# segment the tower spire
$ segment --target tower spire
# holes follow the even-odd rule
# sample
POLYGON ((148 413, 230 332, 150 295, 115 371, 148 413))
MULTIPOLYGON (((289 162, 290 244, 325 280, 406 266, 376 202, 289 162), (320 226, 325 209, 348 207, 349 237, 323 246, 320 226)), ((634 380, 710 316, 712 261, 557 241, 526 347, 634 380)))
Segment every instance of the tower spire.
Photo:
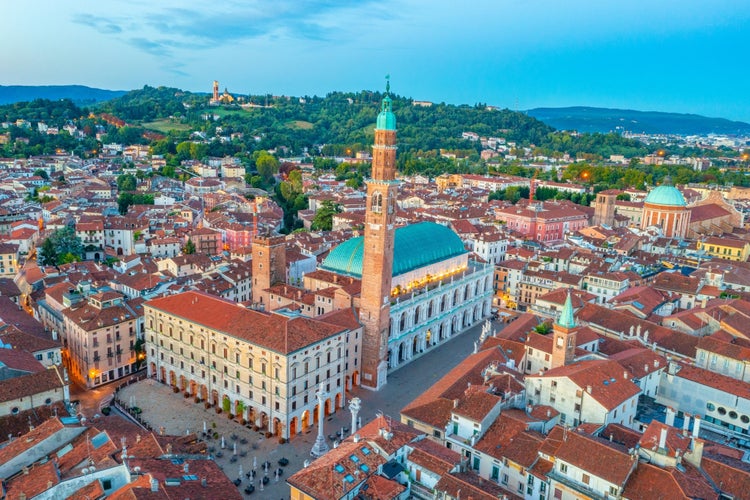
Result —
POLYGON ((390 75, 388 74, 385 76, 386 80, 386 94, 387 96, 390 92, 390 75))
POLYGON ((558 325, 564 328, 572 329, 576 327, 576 324, 574 316, 570 289, 568 289, 567 296, 562 310, 557 322, 558 325))

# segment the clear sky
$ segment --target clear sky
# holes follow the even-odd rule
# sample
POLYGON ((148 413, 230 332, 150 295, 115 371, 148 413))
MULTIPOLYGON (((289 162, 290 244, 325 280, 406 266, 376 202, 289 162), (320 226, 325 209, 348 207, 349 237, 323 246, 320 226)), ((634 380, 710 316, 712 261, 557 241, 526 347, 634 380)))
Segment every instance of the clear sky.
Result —
POLYGON ((219 81, 222 89, 245 94, 323 95, 332 90, 358 91, 384 88, 384 75, 391 74, 393 92, 417 99, 460 104, 481 102, 513 109, 553 106, 583 105, 694 113, 750 121, 750 0, 375 0, 232 0, 199 2, 192 0, 4 0, 0 20, 0 85, 81 84, 100 88, 130 90, 147 84, 210 92, 213 79, 219 81))

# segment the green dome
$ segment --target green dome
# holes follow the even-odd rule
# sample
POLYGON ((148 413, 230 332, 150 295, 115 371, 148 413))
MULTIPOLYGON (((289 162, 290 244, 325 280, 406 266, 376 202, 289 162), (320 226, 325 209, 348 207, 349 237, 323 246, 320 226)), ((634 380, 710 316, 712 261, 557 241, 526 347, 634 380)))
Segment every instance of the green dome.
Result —
POLYGON ((392 111, 392 102, 390 97, 388 95, 383 99, 381 112, 378 115, 376 123, 376 128, 382 130, 396 130, 396 119, 394 114, 392 111))
MULTIPOLYGON (((467 253, 460 238, 450 228, 431 222, 423 222, 395 229, 395 238, 393 268, 392 276, 397 276, 425 266, 467 253)), ((321 265, 321 269, 358 278, 361 278, 364 247, 364 237, 360 236, 343 242, 332 250, 321 265)))
POLYGON ((687 204, 683 195, 678 189, 670 185, 662 185, 650 191, 645 200, 646 203, 668 206, 686 206, 687 204))

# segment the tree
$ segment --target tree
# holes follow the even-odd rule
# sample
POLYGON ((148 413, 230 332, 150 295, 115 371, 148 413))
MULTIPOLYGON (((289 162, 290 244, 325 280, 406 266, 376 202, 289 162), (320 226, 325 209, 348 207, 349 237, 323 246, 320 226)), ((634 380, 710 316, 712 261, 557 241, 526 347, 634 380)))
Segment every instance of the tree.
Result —
POLYGON ((38 258, 40 264, 45 265, 58 265, 73 262, 80 261, 83 255, 83 246, 81 240, 77 237, 73 227, 67 227, 56 230, 43 242, 38 258))
POLYGON ((46 171, 47 170, 41 169, 36 169, 33 173, 34 176, 38 176, 43 178, 45 180, 49 180, 49 176, 46 171))
POLYGON ((188 239, 182 250, 184 255, 185 254, 195 254, 196 250, 195 243, 191 240, 193 239, 188 239))
POLYGON ((255 159, 255 163, 258 173, 263 179, 265 183, 270 182, 271 178, 278 172, 279 166, 278 160, 272 155, 266 151, 258 151, 255 159))
POLYGON ((552 326, 547 322, 545 322, 538 325, 534 328, 536 332, 540 334, 545 335, 549 334, 552 330, 552 326))
POLYGON ((129 206, 134 204, 153 205, 154 203, 154 195, 141 193, 123 192, 118 197, 118 211, 123 215, 127 213, 129 206))
POLYGON ((137 184, 137 178, 130 174, 123 174, 118 176, 116 180, 117 185, 119 192, 128 191, 135 191, 137 184))
POLYGON ((330 231, 332 228, 332 219, 335 214, 341 212, 341 207, 330 200, 325 200, 317 211, 313 219, 311 227, 312 230, 321 231, 330 231))

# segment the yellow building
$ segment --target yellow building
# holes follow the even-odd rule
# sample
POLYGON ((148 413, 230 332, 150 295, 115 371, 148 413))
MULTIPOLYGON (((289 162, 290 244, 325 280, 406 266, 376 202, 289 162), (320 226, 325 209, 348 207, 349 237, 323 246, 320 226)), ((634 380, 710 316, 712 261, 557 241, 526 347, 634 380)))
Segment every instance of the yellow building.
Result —
POLYGON ((698 241, 696 249, 704 251, 708 256, 727 260, 738 261, 747 261, 750 254, 750 243, 742 240, 714 237, 710 237, 702 241, 698 241))

